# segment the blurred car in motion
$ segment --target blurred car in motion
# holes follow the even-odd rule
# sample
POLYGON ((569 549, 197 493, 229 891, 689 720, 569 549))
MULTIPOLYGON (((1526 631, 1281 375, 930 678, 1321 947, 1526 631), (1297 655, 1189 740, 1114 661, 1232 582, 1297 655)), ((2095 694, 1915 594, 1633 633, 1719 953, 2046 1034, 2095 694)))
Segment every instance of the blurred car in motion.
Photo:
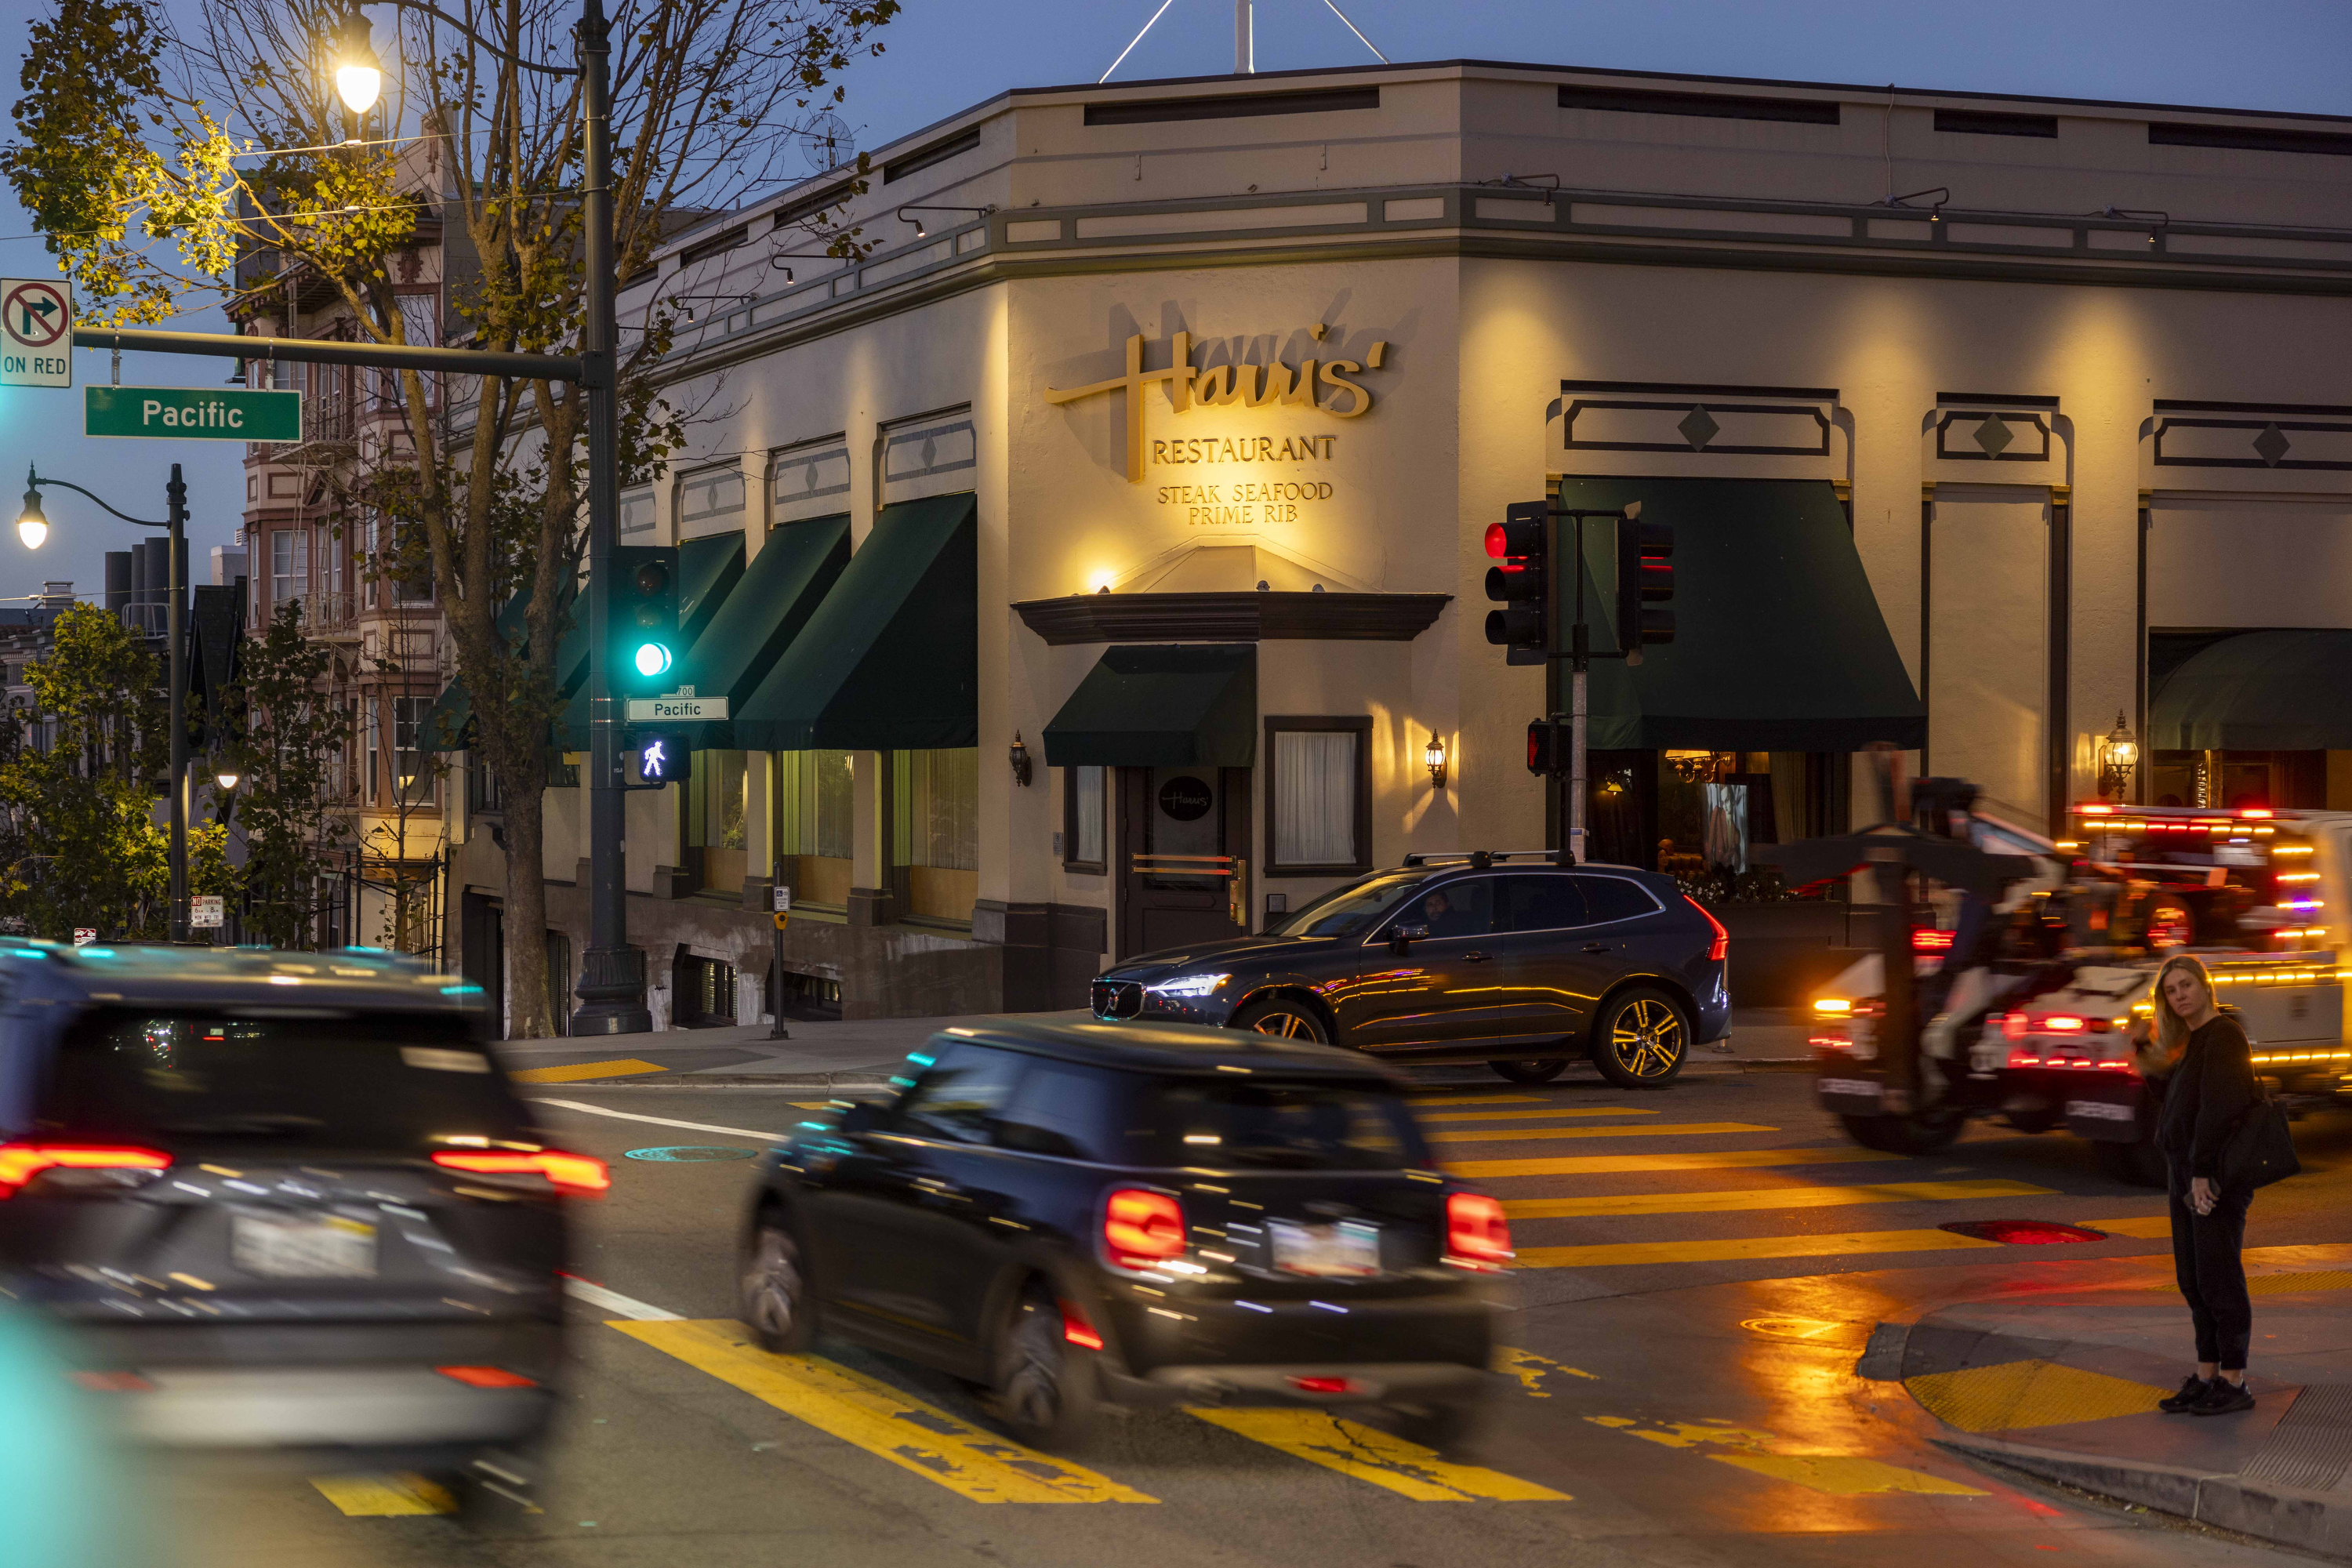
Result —
POLYGON ((1726 930, 1665 876, 1622 866, 1559 864, 1550 852, 1481 852, 1407 857, 1402 868, 1374 873, 1314 899, 1258 934, 1138 955, 1095 979, 1090 1004, 1097 1017, 1201 1023, 1360 1048, 1397 1062, 1424 1063, 1483 1058, 1509 1081, 1538 1085, 1584 1058, 1618 1088, 1663 1088, 1678 1077, 1692 1045, 1723 1038, 1729 1030, 1726 930))
POLYGON ((0 1279, 19 1301, 67 1329, 79 1384, 102 1394, 125 1436, 155 1445, 322 1451, 352 1468, 422 1470, 472 1504, 527 1497, 560 1394, 568 1200, 608 1184, 602 1162, 546 1146, 486 1045, 488 1020, 478 988, 391 954, 55 945, 0 938, 0 1279))
POLYGON ((1405 1437, 1442 1447, 1469 1429, 1489 1388, 1493 1325, 1511 1248, 1500 1204, 1439 1172, 1394 1079, 1361 1056, 1297 1041, 1188 1026, 1013 1023, 946 1031, 908 1061, 914 1076, 893 1102, 850 1105, 834 1124, 814 1123, 762 1157, 749 1208, 740 1272, 741 1315, 768 1350, 803 1351, 823 1329, 987 1387, 996 1418, 1026 1442, 1064 1448, 1082 1439, 1099 1404, 1298 1405, 1377 1411, 1405 1437))

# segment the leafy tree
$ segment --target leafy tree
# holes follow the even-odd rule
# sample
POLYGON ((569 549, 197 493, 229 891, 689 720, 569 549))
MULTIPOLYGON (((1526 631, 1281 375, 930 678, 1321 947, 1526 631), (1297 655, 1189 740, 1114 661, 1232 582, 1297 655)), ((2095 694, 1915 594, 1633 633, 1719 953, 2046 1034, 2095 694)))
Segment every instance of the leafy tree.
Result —
MULTIPOLYGON (((168 713, 156 658, 117 616, 92 606, 77 604, 58 616, 48 656, 26 667, 36 706, 6 715, 7 741, 0 748, 0 805, 24 853, 0 874, 0 906, 30 934, 65 940, 79 926, 109 937, 160 939, 168 933, 168 832, 159 820, 157 783, 167 770, 168 713)), ((222 892, 227 883, 224 828, 192 824, 188 831, 192 892, 222 892)))
POLYGON ((349 741, 343 716, 320 689, 331 653, 304 632, 300 603, 281 603, 260 637, 249 639, 243 652, 243 679, 226 694, 226 730, 236 738, 229 750, 241 777, 235 808, 247 844, 243 876, 247 935, 279 948, 314 945, 323 901, 320 868, 342 846, 343 820, 333 809, 332 773, 349 741))
MULTIPOLYGON (((292 271, 325 283, 373 342, 410 341, 393 280, 423 218, 436 218, 478 265, 443 331, 488 349, 544 353, 576 348, 582 311, 583 106, 578 81, 537 75, 499 57, 568 61, 572 7, 557 0, 446 0, 444 19, 404 10, 386 58, 393 97, 370 134, 349 121, 329 88, 341 0, 207 0, 196 36, 174 36, 153 0, 58 0, 56 14, 36 28, 35 49, 78 64, 82 80, 28 66, 14 143, 0 163, 97 319, 158 321, 205 289, 226 291, 233 312, 272 310, 292 271), (253 137, 230 136, 206 104, 229 104, 253 137), (239 254, 257 262, 242 296, 228 277, 239 254)), ((391 518, 415 522, 473 702, 477 746, 506 795, 507 931, 517 1034, 547 1034, 541 823, 566 579, 582 548, 585 402, 580 388, 543 380, 454 378, 440 387, 406 370, 397 377, 411 447, 380 461, 367 497, 391 518), (532 595, 521 639, 509 646, 495 625, 499 606, 524 588, 532 595)), ((662 237, 783 180, 791 153, 828 142, 824 107, 842 99, 837 76, 899 10, 898 0, 622 0, 613 25, 615 253, 621 277, 641 271, 662 237)), ((655 474, 683 430, 654 392, 654 367, 670 349, 677 318, 660 307, 632 326, 621 369, 624 484, 655 474)), ((835 209, 808 216, 782 247, 866 248, 855 233, 826 226, 835 209)), ((835 194, 863 191, 864 159, 835 194)))

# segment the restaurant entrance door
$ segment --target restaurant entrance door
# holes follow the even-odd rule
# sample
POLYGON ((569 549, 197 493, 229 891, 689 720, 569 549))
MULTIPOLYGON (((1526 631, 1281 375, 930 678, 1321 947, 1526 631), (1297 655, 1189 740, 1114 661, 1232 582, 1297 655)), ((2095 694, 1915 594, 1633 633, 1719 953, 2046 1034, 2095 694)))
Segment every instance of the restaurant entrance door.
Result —
POLYGON ((1118 958, 1244 935, 1249 928, 1250 768, 1124 767, 1118 769, 1118 862, 1120 883, 1118 958))

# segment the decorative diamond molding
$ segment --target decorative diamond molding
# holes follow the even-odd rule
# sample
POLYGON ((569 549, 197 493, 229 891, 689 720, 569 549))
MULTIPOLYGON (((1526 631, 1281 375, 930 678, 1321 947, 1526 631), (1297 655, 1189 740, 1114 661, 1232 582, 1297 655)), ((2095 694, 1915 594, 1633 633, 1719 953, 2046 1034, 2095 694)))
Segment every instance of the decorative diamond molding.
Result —
POLYGON ((1692 408, 1690 412, 1676 426, 1694 450, 1704 450, 1707 445, 1720 431, 1720 426, 1707 413, 1703 405, 1692 408))
POLYGON ((1838 400, 1835 389, 1577 381, 1562 382, 1563 445, 1570 451, 1650 452, 1710 456, 1827 457, 1831 454, 1831 411, 1838 400))
POLYGON ((2052 457, 2052 418, 2057 411, 2057 398, 2026 394, 1999 395, 1941 393, 1934 418, 1935 458, 1947 461, 2046 462, 2052 457))
POLYGON ((2153 462, 2161 467, 2352 472, 2352 407, 2198 402, 2159 399, 2155 403, 2156 419, 2152 437, 2153 462))

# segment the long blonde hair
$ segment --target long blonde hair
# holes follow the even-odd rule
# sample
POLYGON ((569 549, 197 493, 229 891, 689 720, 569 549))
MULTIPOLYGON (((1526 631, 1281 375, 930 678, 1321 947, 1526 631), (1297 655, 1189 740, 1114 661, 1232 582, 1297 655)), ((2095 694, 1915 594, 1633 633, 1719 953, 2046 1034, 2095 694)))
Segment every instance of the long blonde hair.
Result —
POLYGON ((2192 973, 2204 991, 2209 1005, 2214 1003, 2214 989, 2210 974, 2200 959, 2188 953, 2178 953, 2165 960, 2158 973, 2153 994, 2156 1042, 2164 1059, 2176 1062, 2186 1047, 2191 1026, 2176 1012, 2165 991, 2166 979, 2177 969, 2184 969, 2192 973))

